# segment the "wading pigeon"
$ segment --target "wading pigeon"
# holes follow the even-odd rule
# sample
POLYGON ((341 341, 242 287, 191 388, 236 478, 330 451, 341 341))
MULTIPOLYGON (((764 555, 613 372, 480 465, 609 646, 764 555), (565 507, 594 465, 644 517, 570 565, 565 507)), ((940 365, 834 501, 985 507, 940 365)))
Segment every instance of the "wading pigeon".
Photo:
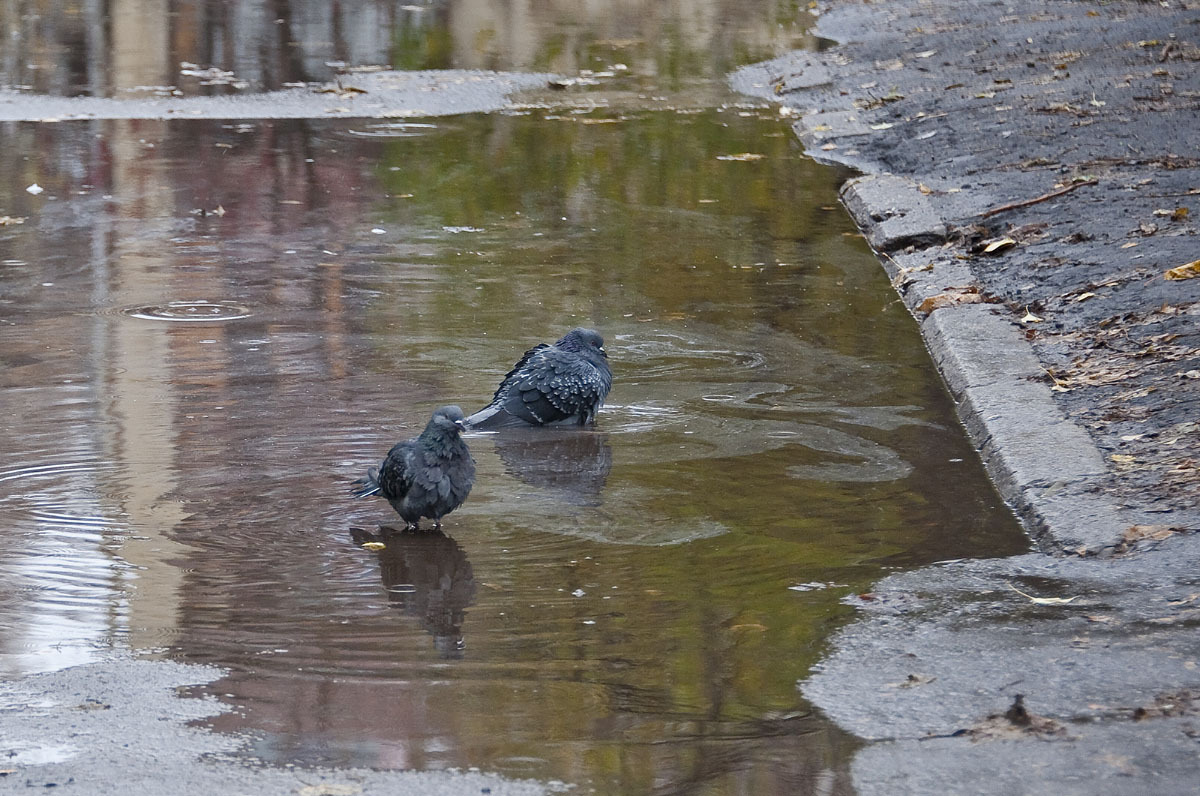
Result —
POLYGON ((593 421, 611 386, 612 376, 601 336, 592 329, 575 328, 552 345, 540 344, 528 350, 499 385, 490 404, 466 419, 466 426, 487 429, 524 425, 585 425, 593 421))
POLYGON ((441 528, 441 518, 459 507, 466 499, 474 483, 475 463, 460 435, 464 425, 464 414, 458 406, 444 406, 435 410, 425 429, 418 437, 398 443, 391 448, 379 469, 371 468, 365 478, 355 482, 354 496, 361 497, 378 494, 386 498, 410 529, 418 529, 421 517, 433 518, 435 528, 441 528))

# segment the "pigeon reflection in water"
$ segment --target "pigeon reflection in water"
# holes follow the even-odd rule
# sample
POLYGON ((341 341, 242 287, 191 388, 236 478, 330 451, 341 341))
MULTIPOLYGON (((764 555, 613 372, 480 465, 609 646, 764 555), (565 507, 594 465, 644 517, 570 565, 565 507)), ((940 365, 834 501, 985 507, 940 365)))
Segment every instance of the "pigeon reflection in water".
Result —
POLYGON ((509 428, 489 435, 506 472, 511 476, 528 485, 544 489, 553 497, 567 504, 579 506, 596 506, 601 504, 601 495, 612 466, 612 452, 607 433, 572 429, 509 428))
POLYGON ((423 629, 433 636, 434 646, 442 658, 462 658, 465 646, 462 631, 466 609, 474 600, 477 590, 472 568, 466 554, 454 539, 438 531, 415 532, 382 525, 378 534, 361 528, 350 528, 352 540, 359 546, 369 542, 383 543, 385 547, 378 551, 381 580, 391 603, 419 621, 423 629))

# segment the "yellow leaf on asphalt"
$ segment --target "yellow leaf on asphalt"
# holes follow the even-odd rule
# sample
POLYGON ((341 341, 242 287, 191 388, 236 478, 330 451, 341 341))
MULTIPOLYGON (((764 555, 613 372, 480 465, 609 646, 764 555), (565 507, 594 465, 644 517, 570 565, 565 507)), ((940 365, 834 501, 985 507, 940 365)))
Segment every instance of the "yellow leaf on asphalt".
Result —
POLYGON ((1166 271, 1164 275, 1165 279, 1174 281, 1194 278, 1200 276, 1200 260, 1196 260, 1181 266, 1166 271))
POLYGON ((386 548, 385 543, 374 541, 362 543, 362 548, 365 549, 375 551, 382 550, 386 548))
POLYGON ((1015 246, 1017 242, 1012 237, 1006 237, 1000 239, 994 240, 986 244, 982 251, 985 254, 991 254, 1015 246))
POLYGON ((1039 323, 1043 321, 1043 319, 1039 317, 1034 315, 1027 309, 1026 314, 1020 320, 1020 322, 1025 323, 1039 323))

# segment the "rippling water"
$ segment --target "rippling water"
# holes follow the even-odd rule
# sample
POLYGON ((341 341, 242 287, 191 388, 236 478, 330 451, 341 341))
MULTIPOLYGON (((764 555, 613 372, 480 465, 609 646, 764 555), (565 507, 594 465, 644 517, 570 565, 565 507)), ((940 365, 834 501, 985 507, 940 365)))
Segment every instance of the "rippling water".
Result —
POLYGON ((393 768, 470 767, 575 782, 601 793, 844 793, 850 740, 812 713, 794 685, 819 658, 826 635, 850 614, 840 600, 890 569, 961 556, 1007 554, 1025 545, 966 443, 911 321, 836 203, 834 176, 801 159, 787 127, 748 108, 630 115, 606 125, 573 124, 536 114, 443 120, 394 137, 369 124, 65 123, 52 128, 8 125, 0 214, 28 219, 0 229, 0 390, 5 426, 0 458, 0 661, 10 674, 82 663, 110 645, 229 667, 212 691, 237 708, 210 726, 250 734, 252 754, 273 763, 345 763, 393 768), (349 484, 444 402, 477 409, 524 349, 582 323, 605 333, 616 383, 594 429, 469 434, 480 473, 469 502, 445 521, 444 535, 395 532, 386 502, 350 499, 349 484), (41 151, 43 198, 25 195, 16 151, 41 151), (754 148, 761 160, 720 160, 754 148))

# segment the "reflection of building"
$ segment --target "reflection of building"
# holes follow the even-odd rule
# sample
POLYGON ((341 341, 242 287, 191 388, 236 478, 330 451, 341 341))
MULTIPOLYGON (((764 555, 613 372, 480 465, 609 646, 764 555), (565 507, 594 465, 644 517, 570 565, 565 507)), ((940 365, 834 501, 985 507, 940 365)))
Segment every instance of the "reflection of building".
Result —
POLYGON ((0 84, 28 85, 38 92, 57 94, 102 94, 176 86, 189 93, 273 89, 286 83, 329 79, 340 64, 406 68, 474 68, 571 72, 623 63, 635 74, 647 78, 715 78, 749 59, 765 58, 800 45, 803 30, 794 13, 771 0, 678 0, 665 6, 656 0, 627 0, 617 4, 567 0, 539 4, 529 0, 433 0, 426 5, 397 0, 353 0, 339 3, 305 0, 265 4, 251 0, 74 0, 63 13, 40 15, 29 1, 0 5, 0 28, 6 45, 0 49, 0 84), (208 84, 179 72, 184 62, 226 73, 210 75, 208 84))

